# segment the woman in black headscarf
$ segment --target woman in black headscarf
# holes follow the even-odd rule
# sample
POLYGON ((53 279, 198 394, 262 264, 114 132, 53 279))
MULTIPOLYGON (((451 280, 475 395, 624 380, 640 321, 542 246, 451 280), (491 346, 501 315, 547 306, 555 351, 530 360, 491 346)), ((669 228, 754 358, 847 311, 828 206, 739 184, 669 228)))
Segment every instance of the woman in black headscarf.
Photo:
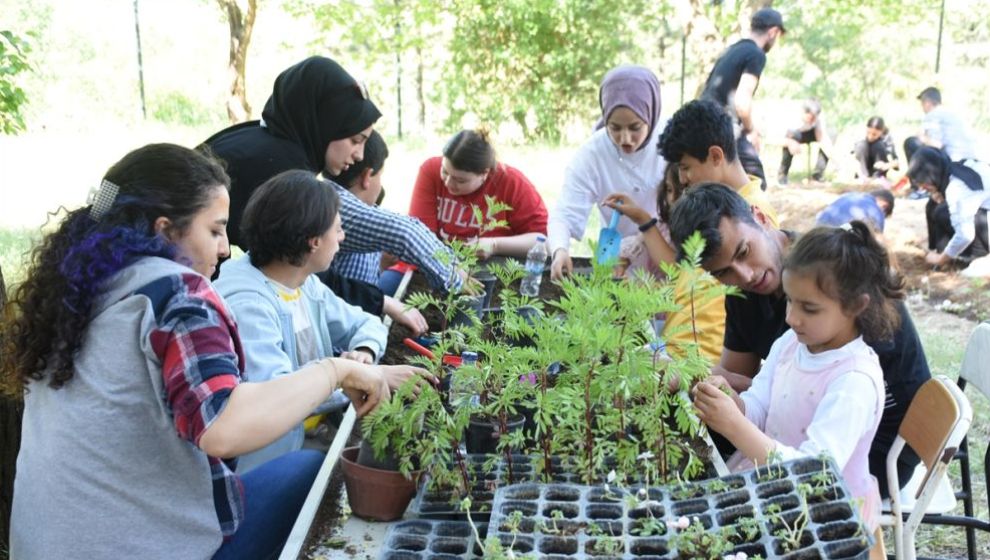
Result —
MULTIPOLYGON (((273 176, 290 169, 302 169, 330 176, 336 175, 363 158, 364 145, 381 113, 368 97, 367 90, 338 64, 329 58, 314 56, 286 69, 277 78, 260 120, 239 124, 218 132, 204 143, 224 162, 231 179, 229 236, 231 243, 247 250, 240 234, 240 219, 248 200, 257 187, 273 176)), ((464 277, 436 258, 438 254, 449 250, 418 220, 364 204, 342 187, 336 190, 341 199, 341 218, 346 237, 340 248, 343 253, 385 251, 419 267, 434 287, 445 289, 459 288, 464 277)), ((381 315, 383 297, 376 287, 348 280, 331 272, 323 276, 324 281, 341 297, 375 315, 381 315)))
POLYGON ((952 162, 943 151, 930 147, 923 147, 913 154, 907 175, 914 184, 930 193, 930 198, 926 208, 930 251, 926 257, 928 263, 935 266, 947 264, 953 259, 958 258, 969 260, 985 256, 989 252, 987 216, 990 200, 990 166, 983 162, 975 160, 952 162))

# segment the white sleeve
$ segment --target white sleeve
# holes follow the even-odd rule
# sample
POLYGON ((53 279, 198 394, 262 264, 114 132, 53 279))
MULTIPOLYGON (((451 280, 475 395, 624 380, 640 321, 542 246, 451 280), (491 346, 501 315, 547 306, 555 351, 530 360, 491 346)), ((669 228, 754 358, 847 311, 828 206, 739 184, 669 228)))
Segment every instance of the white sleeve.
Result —
POLYGON ((760 370, 754 378, 750 388, 739 395, 745 405, 745 416, 762 431, 764 430, 771 400, 771 392, 780 352, 785 338, 794 336, 792 331, 787 331, 773 344, 760 370))
POLYGON ((548 242, 551 256, 558 249, 570 247, 570 238, 579 239, 583 237, 591 211, 599 201, 598 186, 599 181, 594 172, 593 159, 594 153, 590 142, 581 147, 565 171, 564 184, 554 209, 550 214, 548 226, 548 242))
POLYGON ((982 197, 973 195, 963 181, 953 177, 946 188, 945 197, 954 231, 953 235, 946 246, 944 252, 951 257, 956 257, 965 251, 968 246, 976 239, 976 228, 975 219, 983 201, 982 197))
POLYGON ((832 456, 840 470, 844 469, 859 442, 870 427, 874 425, 878 397, 875 383, 870 378, 868 374, 858 371, 850 371, 834 380, 828 387, 826 394, 819 404, 810 424, 806 430, 807 439, 797 448, 786 446, 777 441, 776 449, 784 461, 803 457, 813 457, 825 452, 832 456))

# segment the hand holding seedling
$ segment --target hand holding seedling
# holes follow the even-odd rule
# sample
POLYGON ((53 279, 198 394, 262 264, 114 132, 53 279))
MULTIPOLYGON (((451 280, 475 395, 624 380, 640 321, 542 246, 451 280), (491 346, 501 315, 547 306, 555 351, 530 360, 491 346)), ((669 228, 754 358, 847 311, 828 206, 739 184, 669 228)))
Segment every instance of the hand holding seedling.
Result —
POLYGON ((428 383, 436 387, 440 384, 438 378, 423 368, 407 365, 393 365, 391 366, 379 366, 383 371, 383 375, 390 389, 395 390, 404 384, 407 380, 411 378, 415 379, 416 385, 412 391, 418 396, 424 384, 428 383))
POLYGON ((628 195, 623 193, 615 193, 608 196, 603 200, 602 205, 610 208, 622 214, 638 225, 642 225, 649 221, 652 217, 647 211, 636 205, 632 198, 628 195))
POLYGON ((358 416, 362 416, 372 411, 383 400, 389 398, 390 392, 389 387, 379 368, 357 362, 337 359, 323 360, 331 368, 330 379, 332 387, 340 387, 351 401, 358 416))
POLYGON ((710 428, 728 437, 727 432, 740 423, 746 420, 739 406, 722 388, 730 388, 724 378, 716 376, 696 384, 692 391, 694 398, 694 404, 700 419, 706 423, 710 428))

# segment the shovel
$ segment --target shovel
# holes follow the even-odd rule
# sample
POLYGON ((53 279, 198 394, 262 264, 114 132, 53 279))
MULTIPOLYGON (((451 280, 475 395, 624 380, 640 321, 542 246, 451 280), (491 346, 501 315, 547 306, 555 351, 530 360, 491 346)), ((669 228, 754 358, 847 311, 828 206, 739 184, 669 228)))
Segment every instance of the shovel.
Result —
POLYGON ((598 244, 596 250, 596 260, 599 265, 603 265, 610 261, 615 260, 619 254, 622 237, 616 228, 621 217, 621 213, 613 209, 608 227, 600 229, 598 244))

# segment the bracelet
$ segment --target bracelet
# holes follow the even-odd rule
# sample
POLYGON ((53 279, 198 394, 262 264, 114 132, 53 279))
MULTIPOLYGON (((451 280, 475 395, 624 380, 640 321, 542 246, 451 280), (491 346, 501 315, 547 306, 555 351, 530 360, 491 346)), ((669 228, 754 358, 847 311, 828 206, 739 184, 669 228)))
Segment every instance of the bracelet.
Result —
POLYGON ((658 220, 655 216, 648 221, 639 226, 638 225, 638 230, 644 233, 658 224, 658 220))

